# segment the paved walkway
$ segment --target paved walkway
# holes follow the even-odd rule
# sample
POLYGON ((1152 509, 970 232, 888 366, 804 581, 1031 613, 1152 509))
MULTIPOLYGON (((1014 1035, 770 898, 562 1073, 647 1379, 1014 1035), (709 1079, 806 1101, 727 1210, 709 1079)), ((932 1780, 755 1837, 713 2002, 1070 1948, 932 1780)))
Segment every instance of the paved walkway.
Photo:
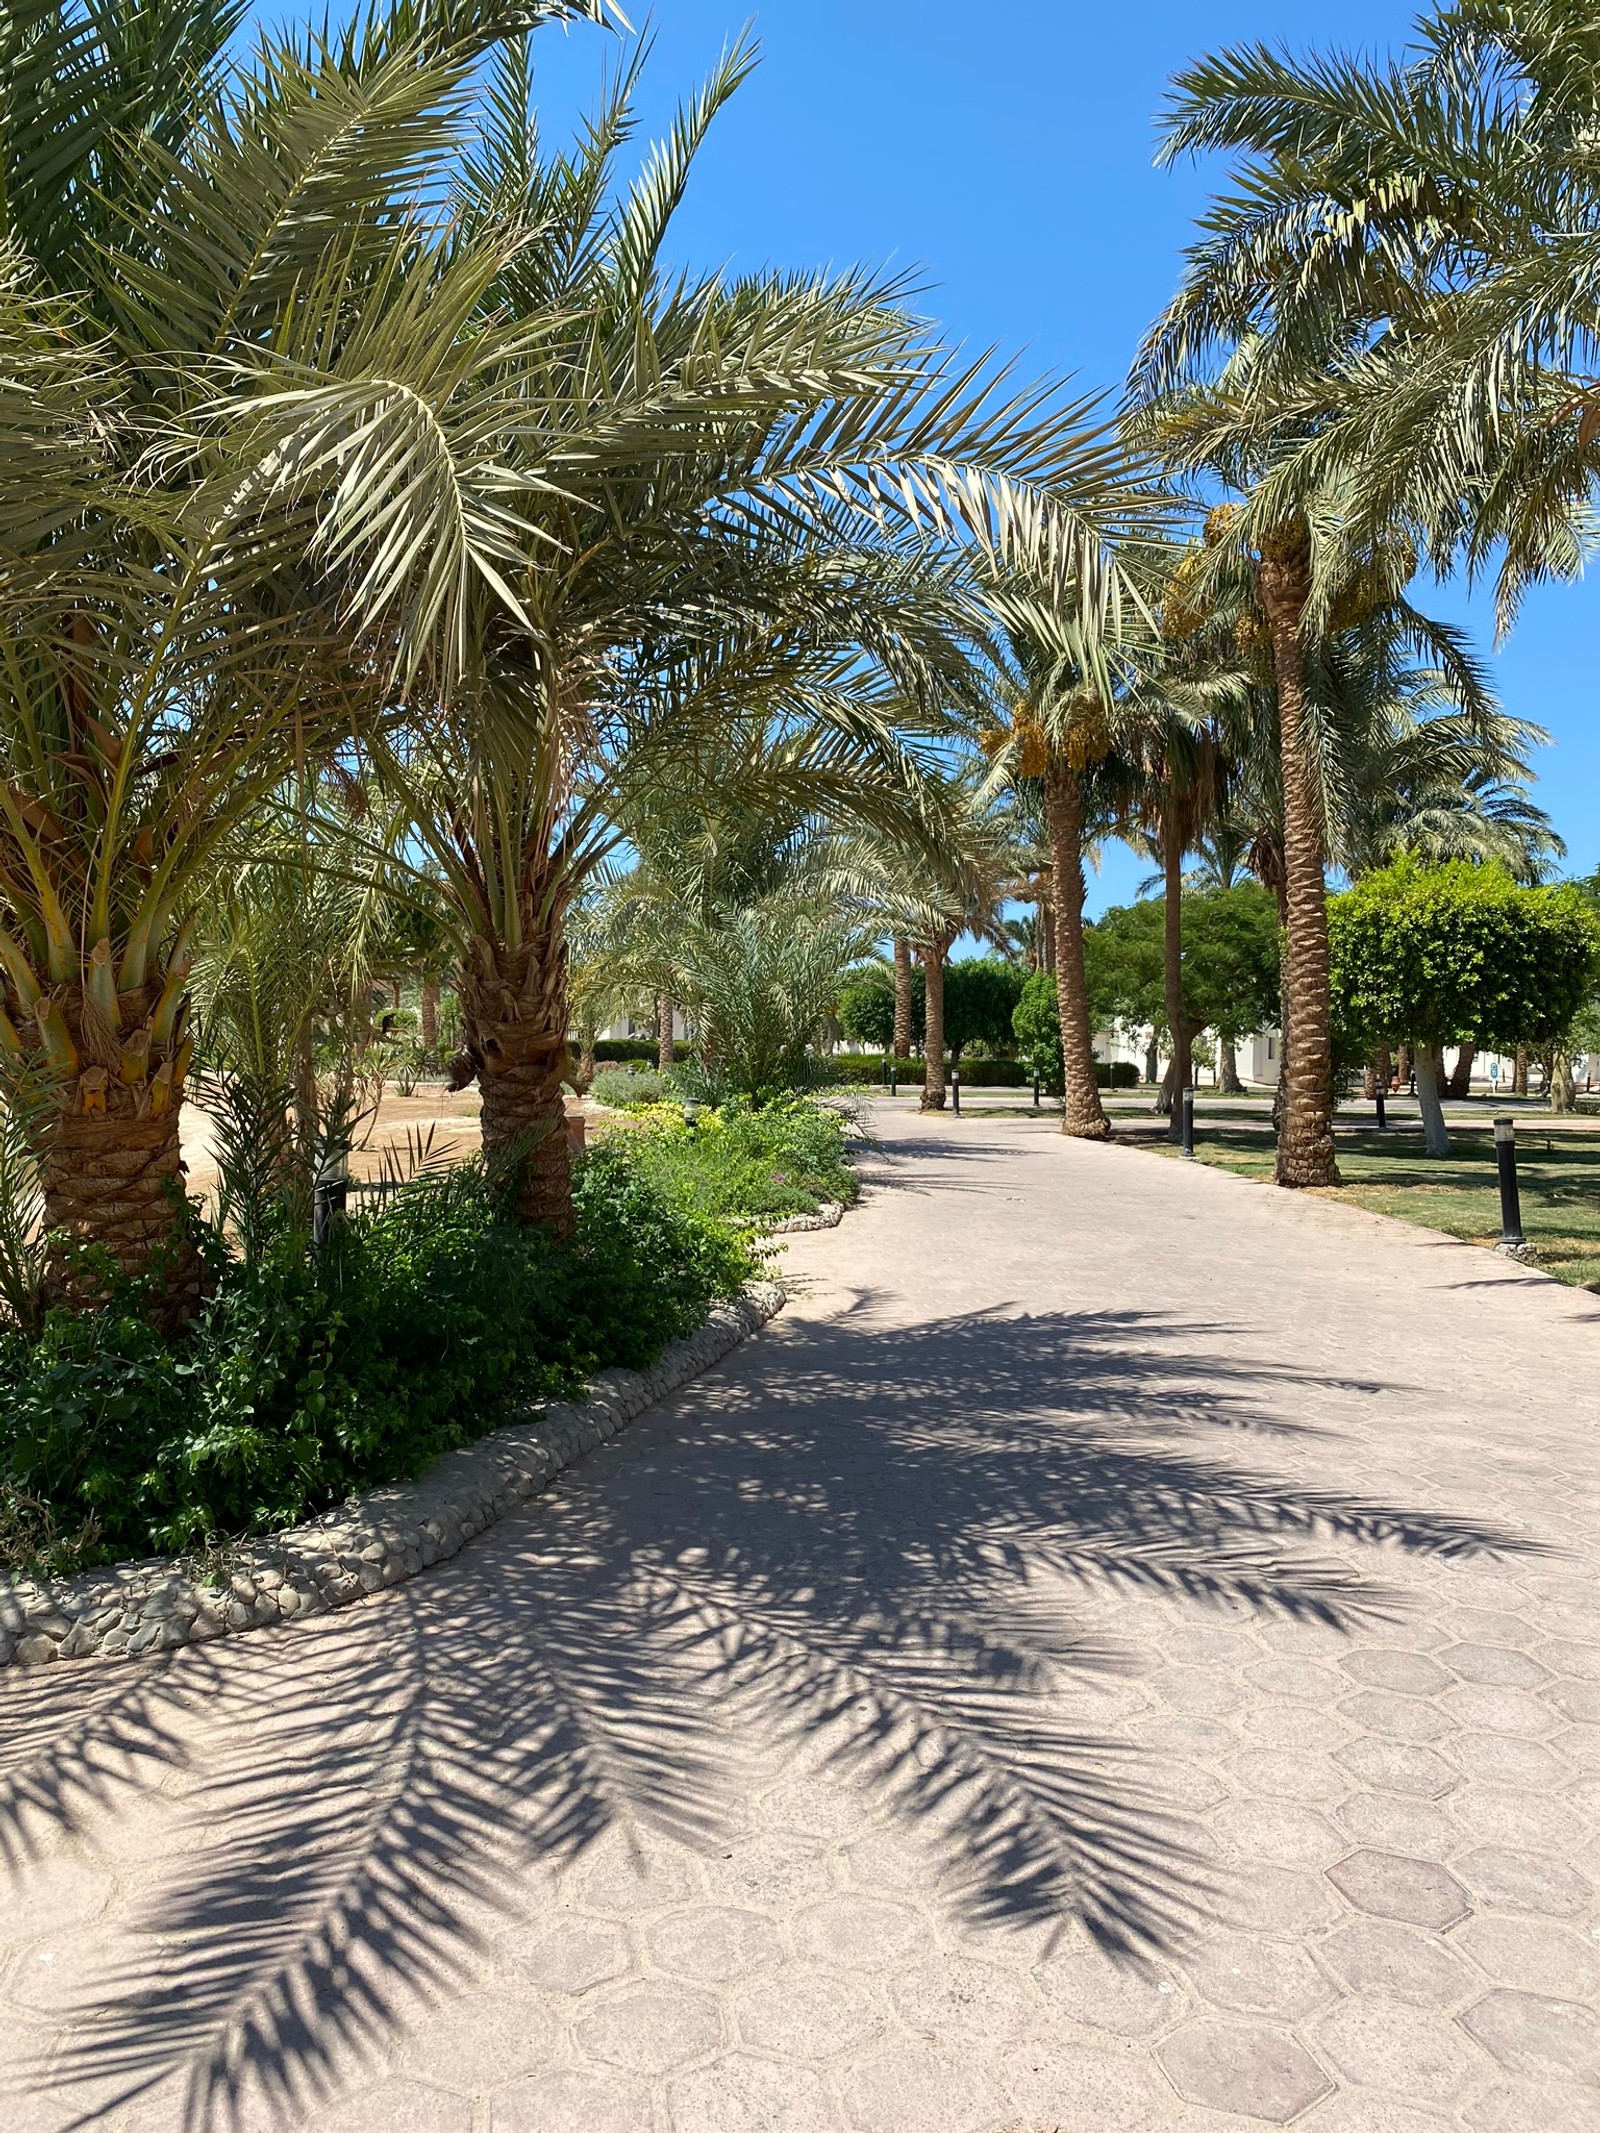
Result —
POLYGON ((840 1230, 792 1242, 806 1293, 728 1365, 449 1566, 330 1621, 138 1663, 0 1680, 12 1878, 1 1907, 0 2129, 318 2126, 335 2133, 736 2133, 745 2128, 1131 2133, 1294 2125, 1331 2133, 1600 2128, 1600 1446, 1600 1302, 1430 1236, 1128 1150, 1075 1147, 1034 1122, 887 1116, 885 1181, 840 1230))

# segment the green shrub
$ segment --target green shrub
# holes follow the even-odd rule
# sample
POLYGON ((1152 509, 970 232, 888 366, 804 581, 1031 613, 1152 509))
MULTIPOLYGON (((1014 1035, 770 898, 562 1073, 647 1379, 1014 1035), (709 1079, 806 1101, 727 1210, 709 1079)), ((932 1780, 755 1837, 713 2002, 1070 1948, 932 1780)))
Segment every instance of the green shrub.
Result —
MULTIPOLYGON (((600 1039, 595 1043, 594 1052, 597 1061, 604 1063, 640 1062, 655 1067, 660 1052, 656 1040, 644 1038, 600 1039)), ((679 1041, 673 1045, 674 1060, 681 1063, 689 1056, 692 1048, 687 1042, 679 1041)))
POLYGON ((589 1094, 595 1102, 613 1108, 632 1110, 660 1104, 670 1100, 677 1093, 674 1085, 658 1072, 637 1067, 603 1069, 596 1073, 589 1094))
POLYGON ((734 1230, 683 1197, 665 1194, 624 1151, 603 1144, 577 1166, 576 1235, 566 1248, 517 1223, 478 1165, 416 1179, 378 1210, 340 1223, 315 1259, 288 1237, 253 1266, 226 1266, 203 1316, 178 1345, 152 1330, 139 1289, 112 1283, 106 1309, 92 1316, 51 1312, 38 1339, 0 1333, 0 1541, 14 1565, 44 1555, 46 1569, 87 1558, 80 1537, 92 1527, 95 1558, 196 1547, 219 1537, 272 1531, 309 1516, 361 1488, 416 1473, 440 1452, 491 1430, 515 1404, 573 1390, 599 1367, 648 1365, 665 1341, 691 1330, 715 1297, 735 1294, 758 1263, 734 1230), (66 1537, 51 1564, 50 1531, 66 1537))
POLYGON ((756 1107, 732 1097, 717 1109, 702 1111, 691 1129, 681 1108, 673 1106, 646 1113, 642 1125, 612 1132, 598 1146, 616 1151, 670 1203, 699 1215, 756 1221, 812 1211, 824 1200, 853 1200, 858 1189, 844 1152, 846 1121, 837 1113, 801 1096, 756 1107))

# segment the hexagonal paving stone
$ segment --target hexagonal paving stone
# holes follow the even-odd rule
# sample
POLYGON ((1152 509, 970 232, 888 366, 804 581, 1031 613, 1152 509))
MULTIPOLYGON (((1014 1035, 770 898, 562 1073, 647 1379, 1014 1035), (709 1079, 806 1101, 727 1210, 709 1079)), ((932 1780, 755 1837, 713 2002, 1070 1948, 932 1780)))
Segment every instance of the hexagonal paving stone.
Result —
POLYGON ((633 1963, 626 1930, 612 1923, 572 1916, 530 1938, 523 1927, 503 1935, 496 1945, 501 1961, 534 1983, 553 1991, 576 1995, 626 1972, 633 1963))
POLYGON ((1240 2114, 1284 2124, 1305 2110, 1332 2086, 1322 2069, 1299 2042, 1269 2029, 1202 2017, 1183 2026, 1158 2046, 1157 2056, 1173 2085, 1184 2099, 1231 2116, 1240 2114))
POLYGON ((1040 1967, 1038 1983, 1049 2007, 1076 2023, 1128 2037, 1149 2036, 1171 2025, 1185 2010, 1178 1983, 1164 1967, 1117 1958, 1093 1945, 1072 1948, 1040 1967))
POLYGON ((1440 1709, 1460 1728, 1535 1738, 1547 1734, 1560 1724, 1559 1714, 1545 1700, 1522 1689, 1485 1687, 1468 1684, 1454 1689, 1440 1699, 1440 1709))
POLYGON ((812 2133, 836 2121, 837 2110, 824 2079, 809 2069, 775 2063, 741 2053, 726 2054, 691 2072, 674 2077, 667 2090, 671 2123, 681 2133, 704 2133, 709 2126, 721 2133, 812 2133))
POLYGON ((851 1882, 860 1888, 894 1890, 921 1886, 930 1874, 928 1853, 905 1837, 885 1828, 871 1831, 851 1845, 844 1854, 844 1862, 851 1882))
POLYGON ((705 1905, 670 1914, 649 1927, 644 1940, 651 1961, 658 1969, 711 1984, 754 1974, 782 1961, 782 1944, 776 1928, 769 1919, 752 1911, 705 1905))
POLYGON ((1348 1789, 1348 1781, 1332 1763, 1320 1755, 1275 1749, 1249 1750, 1230 1758, 1224 1769, 1241 1791, 1312 1804, 1338 1800, 1348 1789))
POLYGON ((1451 1797, 1449 1814, 1470 1841, 1564 1854, 1580 1849, 1588 1833, 1584 1819, 1560 1800, 1520 1788, 1468 1786, 1451 1797))
POLYGON ((546 2001, 531 1993, 500 1991, 469 1994, 445 2004, 406 2034, 395 2056, 406 2068, 445 2087, 479 2090, 532 2071, 548 2060, 556 2028, 546 2001))
POLYGON ((472 2133, 473 2108, 469 2097, 412 2080, 390 2079, 356 2091, 313 2119, 316 2133, 372 2133, 375 2127, 385 2133, 472 2133))
POLYGON ((1495 1989, 1462 2016, 1462 2025, 1512 2073, 1542 2075, 1556 2072, 1590 2083, 1600 2083, 1600 2026, 1594 2007, 1520 1990, 1495 1989))
POLYGON ((1441 1858, 1460 1845, 1459 1832, 1438 1805, 1411 1796, 1360 1791, 1347 1797, 1336 1810, 1336 1818, 1356 1845, 1423 1858, 1441 1858))
POLYGON ((491 2133, 640 2133, 651 2125, 650 2089, 635 2079, 603 2067, 551 2072, 512 2084, 496 2093, 489 2104, 491 2133))
POLYGON ((1000 2075, 1018 2115, 1001 2121, 1008 2127, 1019 2124, 1031 2128, 1093 2127, 1096 2133, 1148 2133, 1151 2127, 1165 2122, 1171 2111, 1171 2094, 1142 2056, 1072 2044, 1047 2036, 1024 2039, 1008 2048, 1000 2075))
POLYGON ((1041 2010, 1030 1979, 1014 1971, 965 1957, 941 1954, 894 1978, 889 1988, 890 2000, 906 2027, 929 2043, 981 2051, 997 2048, 1038 2018, 1041 2010))
POLYGON ((1349 1653, 1340 1663, 1342 1670, 1354 1681, 1364 1687, 1386 1690, 1417 1697, 1429 1697, 1452 1686, 1452 1677, 1431 1659, 1420 1653, 1393 1649, 1363 1649, 1349 1653))
POLYGON ((1436 1862, 1409 1858, 1395 1853, 1366 1850, 1353 1853, 1328 1870, 1328 1878, 1358 1909, 1437 1930, 1465 1915, 1469 1906, 1464 1890, 1448 1871, 1436 1862))
POLYGON ((1366 1734, 1337 1751, 1334 1759, 1371 1788, 1430 1798, 1442 1797, 1460 1782, 1459 1774, 1435 1751, 1366 1734))
POLYGON ((1554 1673, 1579 1679, 1600 1680, 1600 1643, 1558 1639, 1537 1646, 1536 1657, 1554 1673))
POLYGON ((0 1944, 17 1944, 61 1934, 100 1915, 116 1888, 113 1876, 68 1855, 50 1857, 0 1877, 0 1944))
POLYGON ((100 2010, 109 1995, 108 1980, 116 1979, 115 1996, 119 2006, 126 2007, 164 1997, 161 1958, 153 1951, 146 1955, 146 1983, 135 1991, 126 1975, 130 1951, 127 1940, 103 1930, 65 1934, 57 1940, 38 1943, 22 1951, 10 1973, 6 1995, 24 2008, 42 2013, 83 2016, 87 2010, 100 2010))
POLYGON ((1240 1932, 1223 1932, 1210 1937, 1184 1967, 1194 1993, 1218 2007, 1244 2013, 1278 2016, 1289 2022, 1298 2020, 1336 1996, 1334 1988, 1308 1952, 1298 1944, 1240 1932))
POLYGON ((1469 1778, 1485 1784, 1548 1788, 1558 1785, 1568 1773, 1568 1766, 1547 1744, 1516 1736, 1468 1733, 1459 1736, 1449 1745, 1449 1757, 1469 1778))
POLYGON ((836 2086, 845 2105, 845 2123, 860 2133, 926 2133, 930 2126, 951 2133, 974 2133, 998 2120, 1005 2109, 1002 2089, 980 2067, 918 2046, 903 2046, 848 2062, 836 2077, 836 2086))
POLYGON ((1343 1690, 1338 1676, 1331 1668, 1310 1661, 1287 1658, 1274 1658, 1257 1662, 1245 1670, 1244 1678, 1260 1695, 1319 1705, 1333 1700, 1343 1690))
POLYGON ((1226 1802, 1212 1812, 1208 1824, 1221 1842, 1241 1857, 1284 1866, 1321 1866, 1345 1849, 1345 1842, 1325 1817, 1308 1807, 1281 1800, 1238 1799, 1226 1802))
POLYGON ((1240 1701, 1242 1691, 1232 1678, 1205 1668, 1177 1666, 1164 1669, 1150 1677, 1149 1686, 1172 1709, 1187 1715, 1216 1718, 1234 1709, 1240 1701))
POLYGON ((786 1829, 824 1841, 835 1841, 859 1832, 867 1818, 861 1795, 821 1778, 810 1776, 781 1782, 762 1795, 758 1805, 761 1819, 773 1827, 786 1829))
POLYGON ((581 2018, 574 2027, 581 2053, 641 2074, 658 2074, 710 2052, 722 2041, 722 2025, 717 2003, 703 1994, 674 1984, 649 1982, 623 1986, 581 2018))
POLYGON ((1426 2012, 1391 1999, 1358 1996, 1343 2001, 1315 2025, 1314 2040, 1341 2073, 1351 2079, 1432 2106, 1448 2105, 1486 2073, 1486 2059, 1449 2017, 1439 2012, 1426 2012))
POLYGON ((873 2038, 883 2026, 875 1996, 865 1981, 836 1971, 791 1967, 778 1971, 738 1993, 731 2006, 741 2040, 758 2050, 801 2059, 812 2059, 858 2047, 873 2038))
POLYGON ((1574 1723, 1593 1724, 1600 1721, 1600 1681, 1567 1681, 1547 1690, 1543 1700, 1574 1723))
POLYGON ((1274 1700, 1253 1703, 1239 1715, 1238 1725, 1241 1735, 1254 1747, 1264 1746, 1279 1755, 1287 1751, 1306 1756, 1325 1756, 1351 1739, 1357 1729, 1334 1709, 1274 1700))
POLYGON ((1519 1987, 1552 1997, 1600 2006, 1600 1943, 1541 1918, 1509 1917, 1480 1913, 1467 1920, 1451 1938, 1496 1983, 1519 1987))
POLYGON ((1559 1862, 1534 1853, 1499 1847, 1479 1847, 1455 1859, 1454 1867, 1464 1883, 1481 1900, 1514 1909, 1561 1915, 1576 1915, 1587 1909, 1594 1892, 1585 1877, 1559 1862))
POLYGON ((602 1840, 568 1877, 570 1899, 578 1908, 631 1917, 698 1894, 690 1858, 654 1839, 646 1845, 617 1836, 602 1840))
POLYGON ((910 1905, 865 1894, 840 1894, 808 1907, 794 1921, 794 1939, 797 1952, 817 1962, 873 1970, 907 1954, 930 1939, 926 1922, 910 1905))
POLYGON ((1548 1678, 1548 1670, 1526 1652, 1503 1646, 1465 1642, 1445 1648, 1438 1657, 1462 1680, 1489 1686, 1531 1688, 1548 1678))
POLYGON ((1432 1743, 1451 1731, 1455 1721, 1433 1703, 1389 1690, 1365 1690, 1342 1701, 1338 1708, 1362 1729, 1384 1738, 1412 1745, 1432 1743))
POLYGON ((1600 2095, 1593 2087, 1569 2081, 1510 2079, 1478 2092, 1459 2112, 1459 2123, 1474 2133, 1550 2133, 1557 2127, 1561 2133, 1600 2133, 1600 2095))
POLYGON ((1296 2123, 1296 2133, 1457 2133, 1454 2119, 1399 2102, 1386 2092, 1361 2089, 1342 2083, 1334 2095, 1315 2106, 1296 2123))
POLYGON ((1239 1875, 1236 1882, 1222 1889, 1211 1906, 1218 1923, 1281 1938, 1300 1937, 1338 1919, 1344 1906, 1323 1874, 1262 1865, 1239 1875))
POLYGON ((833 1888, 834 1880, 826 1851, 813 1841, 786 1834, 761 1833, 704 1859, 703 1872, 710 1895, 716 1902, 758 1909, 787 1909, 833 1888))
POLYGON ((1476 1982, 1470 1969, 1440 1939, 1388 1919, 1365 1918, 1353 1921, 1319 1943, 1319 1954, 1352 1991, 1428 2006, 1450 2006, 1468 1997, 1476 1982))

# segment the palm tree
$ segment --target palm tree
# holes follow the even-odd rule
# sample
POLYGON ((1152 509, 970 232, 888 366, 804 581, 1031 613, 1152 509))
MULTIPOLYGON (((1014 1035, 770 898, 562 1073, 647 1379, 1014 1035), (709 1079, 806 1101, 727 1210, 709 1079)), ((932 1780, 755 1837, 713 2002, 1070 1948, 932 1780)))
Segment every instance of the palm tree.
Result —
MULTIPOLYGON (((38 1152, 46 1224, 135 1276, 161 1263, 169 1310, 185 1309, 199 1277, 182 1210, 179 1114, 194 1043, 187 990, 196 912, 221 850, 292 765, 385 713, 399 689, 448 698, 461 676, 462 618, 475 595, 499 601, 515 541, 494 441, 506 426, 505 370, 523 353, 517 332, 481 319, 481 299, 512 249, 504 232, 461 233, 427 205, 427 177, 450 156, 458 102, 498 24, 488 11, 401 6, 336 42, 264 43, 248 71, 229 69, 233 8, 200 0, 189 7, 0 9, 7 61, 0 250, 0 535, 9 556, 0 687, 1 1056, 55 1083, 38 1152)), ((98 1295, 102 1277, 67 1251, 54 1260, 55 1292, 81 1302, 98 1295)), ((590 10, 537 3, 517 19, 590 10)))
POLYGON ((556 1124, 567 1041, 562 927, 578 889, 622 844, 654 781, 756 707, 774 735, 804 736, 796 761, 849 778, 869 756, 891 752, 906 704, 924 718, 974 692, 968 590, 973 554, 1103 572, 1102 550, 1145 506, 1118 441, 1090 408, 1034 392, 998 396, 991 373, 953 368, 887 286, 856 275, 690 280, 659 271, 660 251, 701 139, 751 63, 743 47, 730 54, 625 197, 614 197, 613 162, 630 126, 631 72, 570 155, 543 158, 531 120, 526 64, 513 49, 494 76, 482 143, 468 158, 454 209, 464 231, 500 231, 511 249, 486 297, 536 349, 520 379, 542 455, 523 472, 515 446, 505 456, 517 516, 536 559, 516 577, 514 623, 485 599, 483 626, 464 632, 474 649, 473 700, 416 707, 408 726, 373 743, 373 760, 407 807, 454 900, 467 951, 461 981, 467 1055, 482 1088, 485 1147, 528 1149, 522 1211, 561 1230, 571 1213, 566 1151, 556 1124))

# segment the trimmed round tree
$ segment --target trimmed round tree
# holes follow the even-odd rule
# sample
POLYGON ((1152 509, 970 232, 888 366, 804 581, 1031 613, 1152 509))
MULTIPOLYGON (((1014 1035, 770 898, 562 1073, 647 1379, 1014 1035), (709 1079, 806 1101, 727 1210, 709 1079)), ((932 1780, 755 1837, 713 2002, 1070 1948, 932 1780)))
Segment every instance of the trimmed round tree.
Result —
POLYGON ((1466 1042, 1503 1051, 1560 1040, 1588 994, 1600 956, 1600 924, 1574 887, 1520 888, 1502 868, 1459 861, 1427 869, 1403 860, 1368 875, 1350 890, 1329 900, 1329 930, 1334 1008, 1341 1033, 1363 1047, 1406 1042, 1413 1047, 1426 1150, 1437 1157, 1450 1152, 1440 1095, 1441 1054, 1446 1045, 1466 1042))

